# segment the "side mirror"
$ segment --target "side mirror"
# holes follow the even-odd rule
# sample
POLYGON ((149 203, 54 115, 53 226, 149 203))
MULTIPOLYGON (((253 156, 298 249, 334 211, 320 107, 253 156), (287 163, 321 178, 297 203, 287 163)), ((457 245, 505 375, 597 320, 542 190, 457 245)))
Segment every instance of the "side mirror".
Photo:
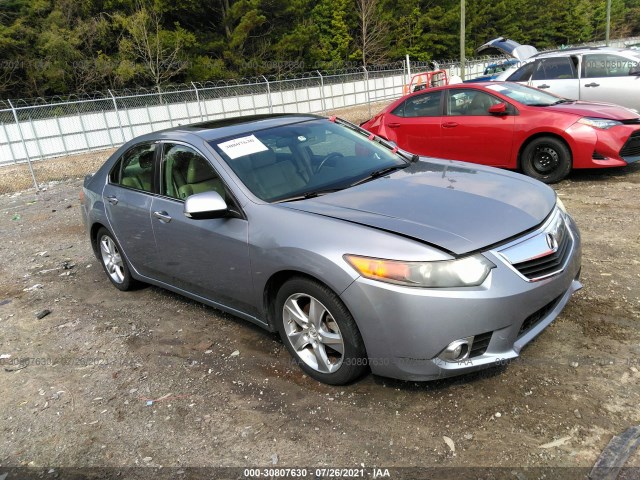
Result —
POLYGON ((640 65, 636 65, 630 69, 629 74, 631 76, 640 76, 640 65))
POLYGON ((493 105, 488 109, 488 113, 495 115, 508 115, 506 103, 499 103, 493 105))
POLYGON ((226 216, 228 211, 228 207, 226 203, 217 191, 210 191, 192 195, 186 198, 184 206, 184 215, 193 219, 208 219, 221 218, 226 216))

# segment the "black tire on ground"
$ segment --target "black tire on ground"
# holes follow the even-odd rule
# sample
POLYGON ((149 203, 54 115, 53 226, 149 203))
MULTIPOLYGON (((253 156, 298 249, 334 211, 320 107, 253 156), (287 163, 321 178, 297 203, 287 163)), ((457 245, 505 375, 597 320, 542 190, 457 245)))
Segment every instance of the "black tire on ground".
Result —
POLYGON ((98 231, 96 235, 96 241, 98 257, 107 276, 113 285, 121 291, 126 291, 131 290, 139 286, 139 282, 131 276, 130 269, 126 259, 122 254, 122 250, 119 244, 113 235, 106 228, 102 227, 98 231))
POLYGON ((548 136, 544 136, 532 140, 525 148, 522 153, 521 160, 521 167, 524 174, 548 184, 559 182, 565 178, 570 172, 572 168, 572 157, 571 152, 567 145, 561 140, 548 136))
POLYGON ((355 322, 346 307, 334 292, 319 282, 303 277, 294 277, 283 284, 277 294, 275 304, 277 329, 284 344, 298 366, 308 375, 318 381, 332 385, 342 385, 352 382, 361 376, 368 370, 366 352, 362 338, 355 322))

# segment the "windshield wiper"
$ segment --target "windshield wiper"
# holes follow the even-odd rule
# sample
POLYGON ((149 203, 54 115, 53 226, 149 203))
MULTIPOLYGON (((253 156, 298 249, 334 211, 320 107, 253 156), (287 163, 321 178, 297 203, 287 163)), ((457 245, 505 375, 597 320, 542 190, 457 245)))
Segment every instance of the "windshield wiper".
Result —
POLYGON ((369 173, 366 177, 362 178, 351 184, 352 187, 359 185, 366 182, 386 175, 387 174, 399 169, 403 169, 409 166, 409 164, 400 164, 373 171, 373 172, 369 173))
POLYGON ((570 103, 574 102, 574 100, 564 99, 560 99, 552 104, 552 105, 556 105, 564 103, 570 103))
POLYGON ((284 198, 276 200, 272 203, 280 203, 296 201, 304 200, 321 196, 326 194, 331 193, 342 190, 342 188, 332 188, 328 189, 323 189, 312 191, 306 192, 302 194, 284 198))

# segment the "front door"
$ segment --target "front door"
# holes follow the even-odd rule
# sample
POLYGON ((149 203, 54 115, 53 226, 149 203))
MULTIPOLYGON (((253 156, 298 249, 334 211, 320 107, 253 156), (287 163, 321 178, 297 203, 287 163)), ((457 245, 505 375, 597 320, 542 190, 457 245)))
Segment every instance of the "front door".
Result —
POLYGON ((511 155, 515 117, 513 105, 507 104, 507 115, 492 115, 487 111, 492 105, 504 102, 500 99, 480 90, 474 89, 452 89, 447 91, 447 97, 445 102, 446 116, 442 117, 442 142, 443 158, 451 159, 496 166, 509 166, 511 155))
POLYGON ((253 294, 253 289, 248 251, 248 222, 242 218, 192 219, 184 216, 184 199, 191 195, 208 191, 216 191, 225 199, 228 205, 235 202, 223 183, 207 159, 192 148, 178 143, 163 143, 160 182, 160 196, 154 198, 151 207, 151 218, 157 246, 157 256, 154 268, 159 279, 182 289, 223 305, 249 313, 255 313, 256 309, 249 304, 253 294))

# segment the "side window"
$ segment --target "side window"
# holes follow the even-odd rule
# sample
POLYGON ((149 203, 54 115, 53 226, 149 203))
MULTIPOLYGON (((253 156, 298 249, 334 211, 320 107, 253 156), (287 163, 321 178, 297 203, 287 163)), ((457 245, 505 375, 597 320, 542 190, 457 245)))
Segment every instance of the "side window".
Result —
POLYGON ((153 169, 155 148, 156 144, 142 144, 134 147, 127 151, 120 159, 110 175, 110 181, 121 186, 147 192, 153 192, 153 169))
POLYGON ((545 80, 568 79, 574 79, 578 77, 572 59, 569 57, 557 57, 553 58, 543 59, 537 62, 537 67, 532 78, 534 80, 545 80))
POLYGON ((593 54, 583 56, 582 71, 582 78, 616 77, 625 76, 629 75, 632 68, 637 65, 637 61, 631 60, 620 56, 609 54, 593 54))
POLYGON ((529 81, 533 72, 536 62, 531 62, 521 67, 508 77, 507 81, 518 82, 524 82, 529 81))
POLYGON ((184 199, 193 194, 216 190, 225 200, 225 189, 223 183, 207 159, 191 148, 183 145, 167 143, 162 145, 163 152, 161 194, 176 199, 184 199))
POLYGON ((392 113, 395 115, 405 117, 433 117, 441 115, 440 101, 441 95, 441 91, 431 92, 409 98, 400 106, 395 109, 392 113))
POLYGON ((473 89, 461 89, 459 90, 450 90, 447 103, 447 115, 454 116, 466 116, 489 115, 488 110, 492 105, 502 102, 495 97, 482 91, 473 89))

